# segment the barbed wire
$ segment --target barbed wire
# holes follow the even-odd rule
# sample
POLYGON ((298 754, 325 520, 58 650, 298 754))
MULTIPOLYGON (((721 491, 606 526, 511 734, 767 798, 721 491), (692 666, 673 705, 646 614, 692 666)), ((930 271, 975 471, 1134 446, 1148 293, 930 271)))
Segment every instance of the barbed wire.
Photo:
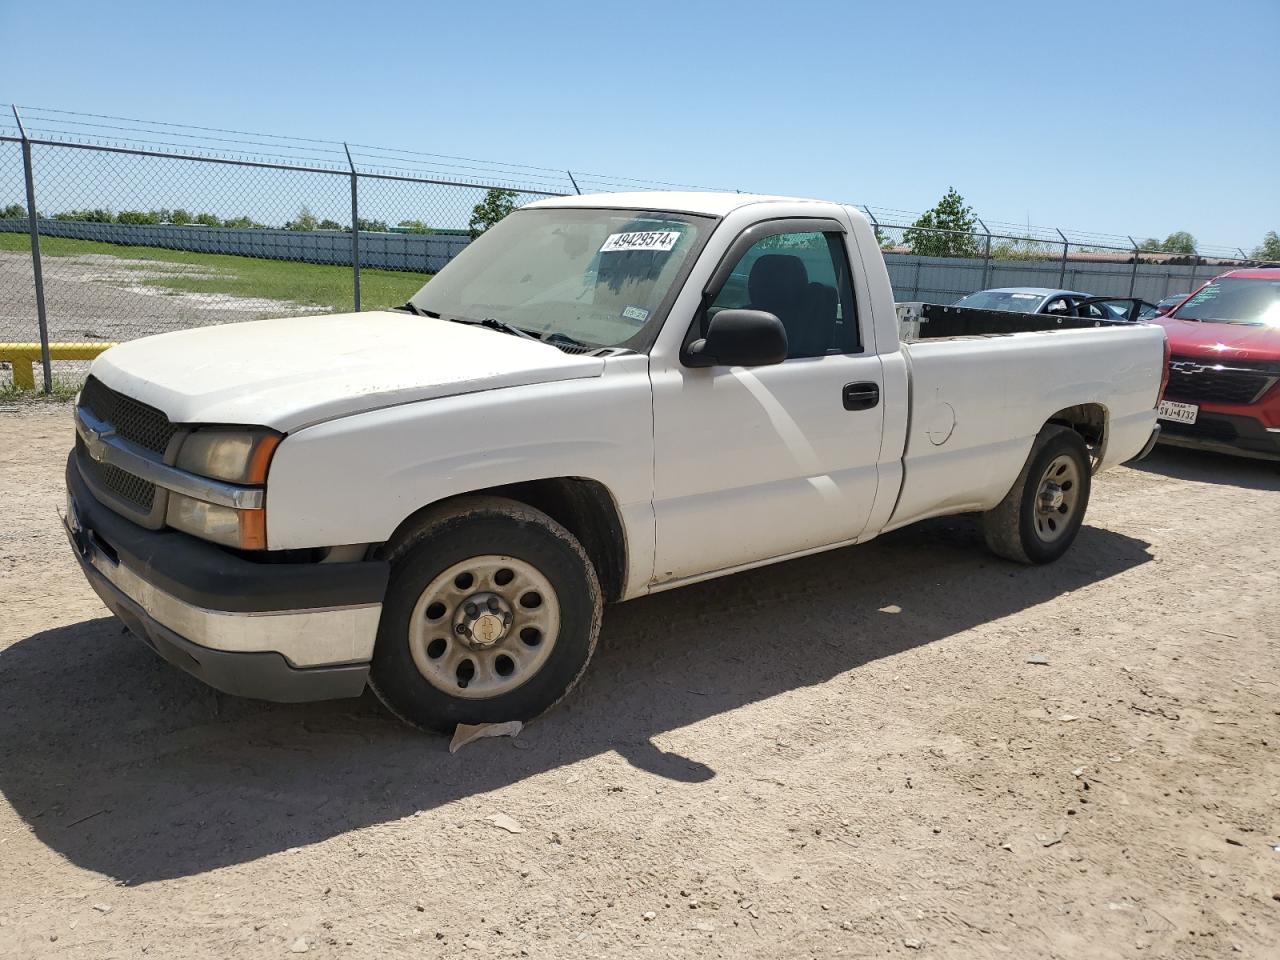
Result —
MULTIPOLYGON (((348 147, 357 170, 371 174, 419 176, 527 192, 559 193, 574 190, 573 180, 592 189, 680 189, 706 191, 722 188, 671 181, 568 169, 404 148, 170 121, 146 119, 50 107, 18 105, 29 136, 84 146, 129 146, 141 149, 170 148, 191 159, 212 158, 321 165, 336 172, 346 172, 348 147)), ((981 234, 1005 240, 1061 244, 1064 237, 1069 244, 1120 250, 1133 250, 1129 236, 1082 230, 1053 228, 984 218, 981 234)), ((857 203, 884 227, 909 228, 922 216, 921 211, 857 203)), ((1235 257, 1242 253, 1239 246, 1197 243, 1196 253, 1235 257)), ((0 136, 20 136, 9 104, 0 117, 0 136)), ((1134 233, 1139 241, 1147 234, 1134 233)))

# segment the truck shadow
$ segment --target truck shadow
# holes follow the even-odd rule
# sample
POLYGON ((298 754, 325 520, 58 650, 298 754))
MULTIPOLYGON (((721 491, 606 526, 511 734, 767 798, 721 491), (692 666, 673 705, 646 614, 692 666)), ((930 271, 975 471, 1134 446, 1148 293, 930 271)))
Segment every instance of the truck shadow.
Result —
POLYGON ((664 752, 652 740, 665 732, 797 688, 820 684, 861 665, 987 623, 1128 570, 1149 560, 1147 543, 1087 525, 1067 558, 1048 568, 1022 568, 990 557, 972 518, 952 518, 920 524, 863 546, 822 554, 620 605, 609 610, 597 656, 577 694, 522 735, 522 750, 505 741, 476 744, 451 757, 443 739, 408 731, 384 713, 373 698, 308 705, 275 705, 220 696, 162 662, 107 617, 37 634, 0 652, 0 790, 39 839, 71 862, 129 884, 192 875, 333 838, 355 828, 403 818, 612 751, 653 775, 695 783, 715 778, 707 759, 664 752), (890 603, 901 607, 901 614, 879 612, 890 603))
POLYGON ((1254 459, 1207 451, 1162 445, 1156 448, 1146 459, 1126 465, 1132 468, 1177 479, 1233 486, 1256 490, 1280 491, 1280 462, 1254 459))

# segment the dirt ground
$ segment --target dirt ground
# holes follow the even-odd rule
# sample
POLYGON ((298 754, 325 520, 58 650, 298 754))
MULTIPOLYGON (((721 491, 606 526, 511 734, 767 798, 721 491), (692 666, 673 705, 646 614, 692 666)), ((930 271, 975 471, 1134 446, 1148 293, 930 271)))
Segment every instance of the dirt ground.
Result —
MULTIPOLYGON (((193 327, 273 316, 319 312, 323 309, 287 301, 184 292, 148 285, 146 281, 177 275, 197 279, 212 275, 191 264, 131 259, 99 254, 43 258, 46 301, 57 307, 49 313, 49 334, 52 342, 112 342, 193 327)), ((28 253, 0 251, 0 341, 30 342, 38 340, 35 294, 31 260, 28 253)), ((55 377, 83 376, 87 362, 59 361, 53 364, 55 377)), ((10 375, 6 365, 0 372, 0 383, 9 383, 10 375)))
POLYGON ((579 692, 516 739, 482 741, 450 756, 445 740, 404 730, 371 699, 285 707, 215 695, 122 634, 78 574, 56 520, 70 430, 66 406, 42 405, 0 412, 0 955, 7 957, 545 957, 1274 957, 1280 933, 1280 477, 1277 466, 1162 448, 1145 464, 1103 475, 1078 543, 1060 563, 1026 570, 989 556, 971 517, 926 523, 875 542, 637 601, 608 610, 600 650, 579 692))

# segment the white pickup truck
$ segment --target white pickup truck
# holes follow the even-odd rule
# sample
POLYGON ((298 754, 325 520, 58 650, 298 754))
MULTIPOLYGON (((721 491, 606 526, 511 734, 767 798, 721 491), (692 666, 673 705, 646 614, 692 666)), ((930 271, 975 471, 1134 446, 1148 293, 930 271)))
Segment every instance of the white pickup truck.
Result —
POLYGON ((1154 441, 1164 332, 1143 324, 1011 330, 1009 314, 995 333, 969 315, 956 330, 898 316, 875 234, 856 208, 818 201, 713 193, 637 193, 549 199, 522 208, 485 233, 400 309, 250 322, 170 333, 114 347, 96 361, 75 408, 77 442, 67 466, 67 529, 88 580, 112 611, 164 658, 225 692, 282 701, 357 696, 368 683, 396 715, 423 728, 534 717, 563 698, 583 673, 595 647, 604 604, 860 541, 926 517, 978 511, 991 549, 1018 562, 1056 560, 1077 536, 1097 470, 1143 455, 1154 441))

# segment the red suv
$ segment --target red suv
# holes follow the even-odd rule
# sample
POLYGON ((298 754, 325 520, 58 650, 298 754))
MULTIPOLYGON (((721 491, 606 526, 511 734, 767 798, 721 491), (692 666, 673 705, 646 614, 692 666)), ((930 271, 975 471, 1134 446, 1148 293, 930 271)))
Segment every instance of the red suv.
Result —
POLYGON ((1161 442, 1269 459, 1280 459, 1280 332, 1280 267, 1236 270, 1210 280, 1169 314, 1152 320, 1165 328, 1170 351, 1168 384, 1158 411, 1161 427, 1161 442))

